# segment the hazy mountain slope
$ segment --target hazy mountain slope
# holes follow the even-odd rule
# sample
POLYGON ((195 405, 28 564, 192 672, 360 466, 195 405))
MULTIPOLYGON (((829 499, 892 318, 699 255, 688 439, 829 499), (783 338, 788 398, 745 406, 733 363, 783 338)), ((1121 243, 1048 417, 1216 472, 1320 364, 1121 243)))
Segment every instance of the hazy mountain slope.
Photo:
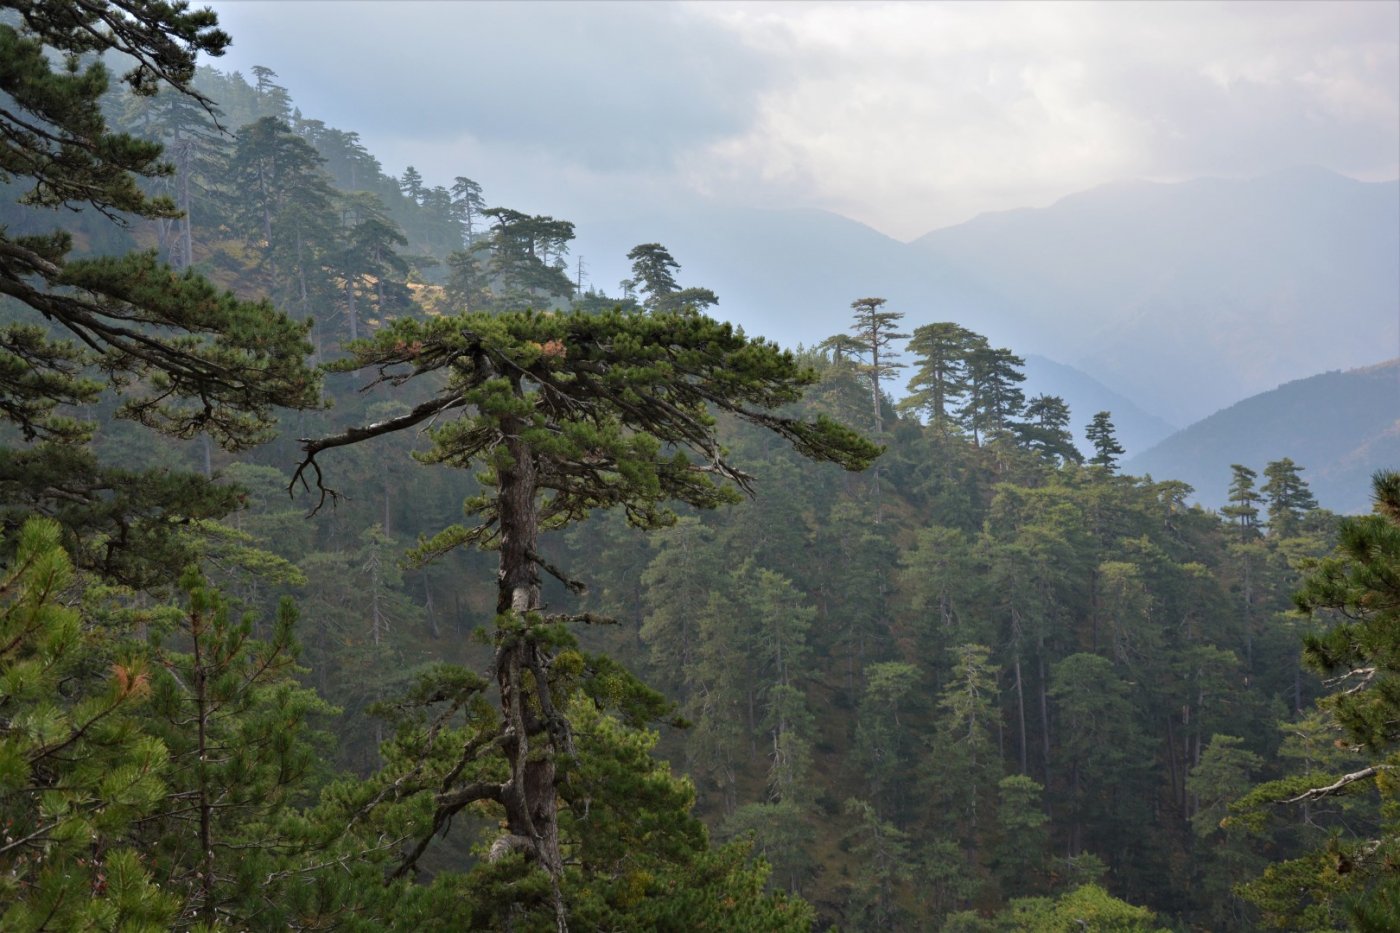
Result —
POLYGON ((1073 195, 1049 207, 986 215, 903 244, 849 219, 816 210, 724 210, 674 199, 643 215, 579 219, 573 256, 582 256, 590 280, 612 294, 629 271, 624 255, 634 244, 663 242, 682 264, 681 282, 713 288, 721 298, 718 314, 786 344, 813 343, 848 327, 850 301, 868 295, 885 296, 891 309, 905 312, 906 330, 931 321, 954 320, 1015 351, 1064 361, 1166 420, 1182 425, 1303 373, 1361 366, 1400 343, 1400 182, 1364 183, 1313 168, 1248 180, 1205 179, 1175 184, 1124 182, 1073 195))
POLYGON ((1302 372, 1359 366, 1400 342, 1400 182, 1363 183, 1315 168, 1244 180, 1203 179, 1176 184, 1120 183, 1073 195, 1048 208, 992 214, 921 237, 911 245, 931 260, 957 269, 1001 296, 1030 342, 1023 348, 1067 361, 1180 424, 1200 417, 1230 400, 1266 389, 1302 372))
POLYGON ((646 216, 579 222, 574 254, 584 256, 585 269, 601 289, 616 295, 618 281, 630 272, 624 256, 635 244, 662 242, 681 265, 680 283, 712 288, 720 298, 717 315, 786 345, 813 344, 850 327, 851 301, 868 295, 887 298, 890 309, 904 312, 906 330, 933 321, 952 320, 1014 347, 1019 345, 1007 303, 991 290, 947 264, 921 257, 906 245, 857 222, 822 210, 721 210, 698 204, 674 205, 646 216))
POLYGON ((1381 467, 1400 468, 1400 358, 1375 366, 1343 372, 1330 372, 1288 383, 1235 404, 1175 434, 1146 452, 1128 460, 1123 468, 1130 473, 1181 479, 1196 487, 1198 501, 1215 509, 1225 504, 1232 463, 1241 463, 1261 472, 1268 462, 1287 456, 1305 468, 1304 475, 1323 506, 1342 512, 1369 511, 1370 474, 1381 467))
POLYGON ((1142 452, 1173 433, 1177 429, 1161 418, 1146 411, 1129 399, 1075 368, 1041 356, 1027 354, 1025 371, 1027 378, 1022 388, 1028 399, 1038 394, 1059 395, 1069 404, 1077 444, 1082 452, 1092 451, 1092 447, 1083 432, 1095 413, 1102 410, 1110 411, 1119 441, 1129 456, 1142 452))

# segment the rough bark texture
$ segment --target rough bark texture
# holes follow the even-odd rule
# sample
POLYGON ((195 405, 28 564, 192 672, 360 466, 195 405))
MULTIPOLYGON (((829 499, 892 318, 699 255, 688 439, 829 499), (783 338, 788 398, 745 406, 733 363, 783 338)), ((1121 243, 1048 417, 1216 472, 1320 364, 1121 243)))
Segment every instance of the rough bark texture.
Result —
POLYGON ((500 539, 497 614, 510 622, 495 655, 494 669, 507 731, 503 748, 511 763, 511 780, 503 797, 508 835, 531 840, 528 855, 550 874, 553 885, 557 929, 567 930, 566 913, 560 888, 563 871, 558 825, 558 797, 556 789, 556 756, 562 751, 560 738, 567 742, 566 728, 554 713, 545 674, 549 661, 545 650, 531 636, 529 614, 539 610, 540 582, 535 557, 538 533, 537 470, 533 452, 519 435, 520 424, 508 424, 504 446, 509 458, 497 468, 500 539))

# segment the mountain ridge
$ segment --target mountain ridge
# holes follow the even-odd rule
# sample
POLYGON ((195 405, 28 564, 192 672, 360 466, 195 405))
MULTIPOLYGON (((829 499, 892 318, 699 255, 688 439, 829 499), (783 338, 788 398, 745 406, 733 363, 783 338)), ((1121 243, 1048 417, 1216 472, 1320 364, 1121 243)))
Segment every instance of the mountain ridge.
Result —
POLYGON ((1269 391, 1244 399, 1179 431, 1124 463, 1127 472, 1184 480, 1195 487, 1198 502, 1217 509, 1226 503, 1231 464, 1239 463, 1261 472, 1268 462, 1288 456, 1305 469, 1303 475, 1322 505, 1339 512, 1359 513, 1369 511, 1369 476, 1379 468, 1400 464, 1400 357, 1344 371, 1333 370, 1286 382, 1269 391))
POLYGON ((1049 206, 991 213, 902 242, 840 214, 814 208, 768 209, 673 202, 646 215, 595 222, 580 217, 575 253, 587 259, 599 283, 628 275, 623 255, 639 242, 663 242, 681 264, 681 284, 705 285, 719 294, 718 315, 788 345, 811 345, 848 328, 850 301, 869 294, 887 298, 890 310, 905 312, 904 331, 932 321, 953 320, 1022 355, 1038 355, 1070 365, 1165 421, 1183 425, 1307 372, 1352 368, 1373 361, 1376 346, 1400 348, 1400 180, 1366 183, 1316 167, 1276 172, 1253 179, 1203 178, 1180 182, 1122 181, 1070 194, 1049 206))

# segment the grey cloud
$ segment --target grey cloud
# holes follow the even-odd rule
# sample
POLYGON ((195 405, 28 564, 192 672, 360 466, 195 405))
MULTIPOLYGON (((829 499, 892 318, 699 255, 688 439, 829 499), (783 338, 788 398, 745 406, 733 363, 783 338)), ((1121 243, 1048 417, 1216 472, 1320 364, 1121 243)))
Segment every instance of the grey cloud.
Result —
POLYGON ((1044 204, 1073 191, 1125 177, 1186 178, 1203 174, 1240 176, 1309 163, 1372 179, 1395 177, 1400 160, 1399 5, 1374 3, 1142 4, 570 4, 223 2, 215 5, 237 44, 227 66, 273 66, 307 114, 359 133, 392 173, 414 163, 433 184, 463 173, 479 179, 497 202, 575 219, 651 208, 686 191, 726 203, 831 208, 890 232, 912 235, 989 210, 1044 204))
MULTIPOLYGON (((1340 171, 1362 175, 1393 177, 1400 152, 1400 120, 1363 119, 1332 106, 1294 79, 1274 82, 1237 80, 1225 87, 1203 74, 1156 64, 1124 64, 1093 80, 1103 101, 1138 122, 1139 173, 1185 177, 1202 174, 1251 174, 1299 164, 1323 164, 1340 171)), ((1390 106, 1400 119, 1400 101, 1392 97, 1390 106)), ((1371 86, 1385 86, 1383 78, 1371 86)))
POLYGON ((772 75, 764 61, 730 32, 673 4, 475 3, 223 3, 215 7, 236 42, 233 63, 244 68, 256 62, 273 67, 298 101, 317 117, 367 136, 390 135, 427 141, 450 139, 468 133, 479 141, 565 152, 570 160, 596 171, 619 172, 668 167, 684 152, 741 130, 750 121, 761 91, 772 75), (258 61, 244 60, 238 46, 256 50, 258 61), (315 46, 304 43, 307 35, 319 36, 315 46))

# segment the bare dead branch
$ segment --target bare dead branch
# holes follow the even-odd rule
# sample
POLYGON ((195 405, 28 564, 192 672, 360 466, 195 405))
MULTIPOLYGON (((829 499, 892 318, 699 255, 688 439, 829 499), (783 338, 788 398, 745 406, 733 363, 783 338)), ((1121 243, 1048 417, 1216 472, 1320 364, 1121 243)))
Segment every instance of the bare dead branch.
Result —
POLYGON ((1343 776, 1333 783, 1324 787, 1312 788, 1301 794, 1283 801, 1286 805, 1309 801, 1332 795, 1357 782, 1371 778, 1384 770, 1390 770, 1388 765, 1375 765, 1343 776))
POLYGON ((575 614, 563 613, 545 615, 544 619, 549 622, 564 622, 568 623, 579 622, 590 625, 615 625, 620 624, 618 619, 589 612, 575 614))
POLYGON ((577 595, 583 595, 587 590, 586 583, 570 577, 557 567, 533 551, 527 551, 527 556, 532 562, 565 585, 569 590, 577 595))
POLYGON ((307 491, 311 488, 306 477, 306 470, 311 469, 320 499, 309 515, 317 513, 329 497, 334 503, 341 495, 325 485, 316 455, 326 450, 348 445, 411 427, 429 419, 444 411, 464 406, 466 402, 459 395, 444 399, 435 399, 422 403, 404 415, 363 426, 351 427, 338 434, 318 439, 306 438, 300 440, 305 456, 294 473, 288 485, 289 496, 294 496, 298 481, 307 491))

